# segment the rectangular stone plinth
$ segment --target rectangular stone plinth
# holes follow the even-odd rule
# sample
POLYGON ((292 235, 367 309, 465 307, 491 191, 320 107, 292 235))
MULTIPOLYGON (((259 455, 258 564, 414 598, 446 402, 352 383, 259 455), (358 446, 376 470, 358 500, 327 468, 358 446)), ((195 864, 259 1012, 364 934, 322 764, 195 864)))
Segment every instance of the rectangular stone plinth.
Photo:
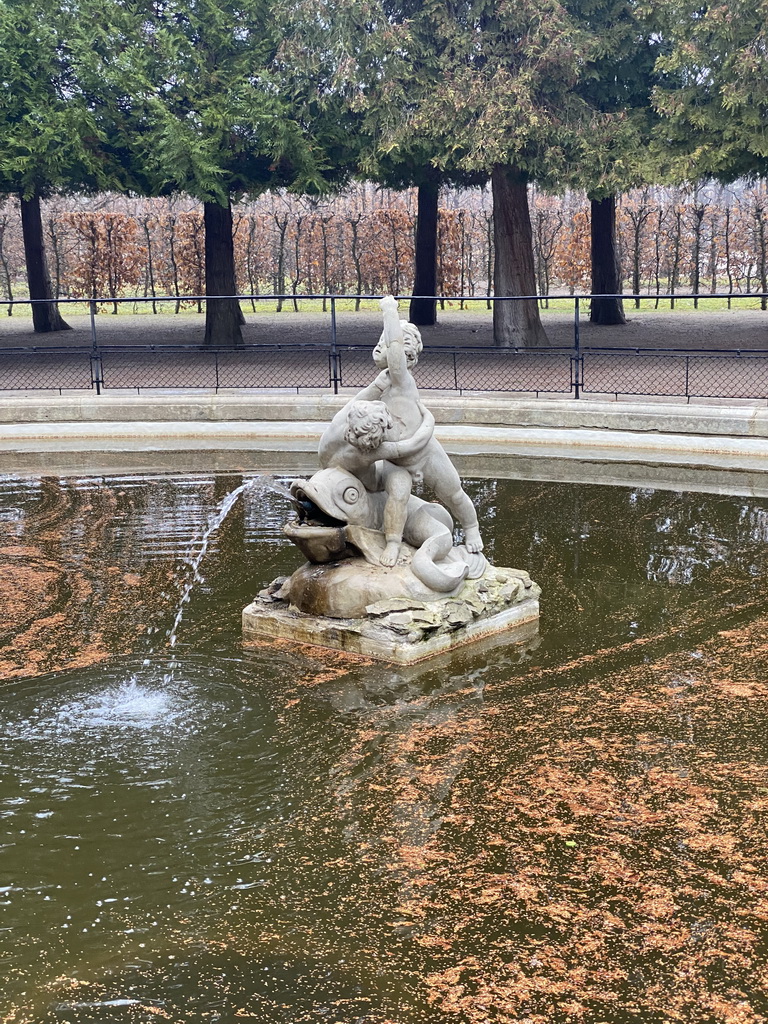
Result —
POLYGON ((272 638, 357 654, 377 660, 402 665, 410 665, 490 636, 508 632, 511 640, 539 618, 538 586, 529 596, 495 613, 477 618, 453 630, 425 636, 415 641, 405 636, 399 637, 369 618, 363 619, 335 619, 313 616, 290 610, 282 603, 269 603, 258 598, 244 609, 242 619, 244 639, 272 638))

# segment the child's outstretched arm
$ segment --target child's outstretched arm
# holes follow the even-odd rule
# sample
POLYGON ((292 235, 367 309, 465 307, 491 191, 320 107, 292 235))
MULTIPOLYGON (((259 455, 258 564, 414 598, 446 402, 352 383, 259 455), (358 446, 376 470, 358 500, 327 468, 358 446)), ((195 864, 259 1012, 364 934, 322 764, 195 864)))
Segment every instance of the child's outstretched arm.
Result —
POLYGON ((383 314, 384 332, 384 338, 387 354, 387 365, 391 381, 395 386, 406 385, 409 381, 410 376, 405 355, 403 332, 398 313, 398 304, 394 296, 386 296, 379 301, 383 314))
POLYGON ((403 341, 403 337, 402 328, 399 317, 397 300, 391 295, 387 295, 380 300, 380 305, 383 314, 384 340, 387 347, 394 341, 403 341))
POLYGON ((377 376, 374 381, 356 395, 351 401, 353 402, 362 400, 369 401, 379 400, 390 385, 390 380, 387 370, 382 370, 377 376))

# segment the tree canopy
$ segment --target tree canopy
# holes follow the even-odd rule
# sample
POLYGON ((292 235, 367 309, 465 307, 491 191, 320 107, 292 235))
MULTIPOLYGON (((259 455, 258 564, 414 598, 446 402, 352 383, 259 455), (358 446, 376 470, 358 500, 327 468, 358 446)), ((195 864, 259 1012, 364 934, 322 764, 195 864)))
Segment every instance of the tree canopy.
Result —
POLYGON ((28 198, 60 190, 101 187, 107 184, 99 151, 101 140, 95 118, 80 93, 77 80, 77 48, 80 41, 75 12, 49 0, 3 0, 0 4, 0 191, 28 198))
POLYGON ((101 187, 107 183, 99 153, 100 139, 96 123, 77 86, 77 48, 81 40, 77 21, 71 9, 43 0, 2 0, 0 10, 0 193, 16 195, 20 199, 30 297, 37 301, 32 308, 35 329, 44 332, 67 329, 54 303, 47 271, 39 199, 55 192, 101 187))
MULTIPOLYGON (((257 195, 269 187, 287 187, 303 192, 320 192, 347 173, 348 134, 332 110, 321 113, 316 98, 289 80, 278 53, 282 36, 268 0, 162 0, 158 3, 117 4, 126 28, 116 40, 104 32, 90 72, 93 83, 103 74, 110 115, 128 147, 127 163, 136 170, 129 177, 150 195, 179 190, 203 202, 206 228, 206 293, 212 295, 235 295, 231 203, 246 195, 257 195)), ((206 304, 207 344, 238 342, 240 311, 235 301, 211 300, 206 304)))
POLYGON ((658 68, 665 78, 655 89, 654 104, 660 115, 656 136, 656 149, 666 157, 675 177, 693 180, 706 176, 725 181, 768 173, 768 2, 764 0, 734 0, 728 3, 696 3, 691 0, 672 0, 664 9, 664 33, 670 50, 658 59, 658 68))
MULTIPOLYGON (((230 203, 275 187, 316 195, 356 176, 430 191, 433 206, 440 182, 469 183, 492 179, 497 203, 497 264, 512 261, 496 280, 496 289, 534 289, 530 266, 516 273, 530 246, 524 208, 509 216, 509 204, 522 204, 529 181, 553 191, 579 184, 597 202, 641 183, 714 177, 725 180, 768 173, 768 0, 734 0, 728 5, 690 0, 300 0, 65 0, 0 0, 0 191, 30 203, 55 192, 110 188, 149 196, 181 191, 203 202, 209 235, 220 239, 209 258, 220 261, 231 225, 230 203), (504 255, 504 231, 521 233, 504 255)), ((234 270, 206 283, 210 294, 235 292, 234 270)))

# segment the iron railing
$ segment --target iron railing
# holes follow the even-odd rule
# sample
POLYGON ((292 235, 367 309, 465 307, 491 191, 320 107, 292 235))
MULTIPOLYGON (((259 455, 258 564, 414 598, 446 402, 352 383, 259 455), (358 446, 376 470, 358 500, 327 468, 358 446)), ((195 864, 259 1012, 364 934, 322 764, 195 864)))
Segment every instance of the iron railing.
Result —
MULTIPOLYGON (((138 298, 59 299, 60 305, 88 302, 91 344, 68 345, 63 334, 58 345, 0 347, 0 391, 53 391, 90 390, 98 394, 108 390, 199 389, 214 391, 237 389, 283 391, 356 389, 366 386, 371 380, 371 345, 340 343, 337 316, 339 300, 373 300, 380 296, 315 295, 184 296, 181 301, 199 303, 236 298, 241 301, 324 300, 329 315, 327 343, 264 343, 222 347, 156 343, 112 344, 99 336, 97 310, 107 304, 180 302, 177 296, 138 298)), ((485 346, 429 346, 414 373, 420 389, 453 392, 544 395, 578 398, 585 396, 661 396, 688 400, 700 398, 768 399, 768 316, 766 317, 766 349, 714 348, 687 349, 583 346, 580 331, 582 303, 593 298, 654 299, 657 295, 553 295, 546 300, 573 303, 573 342, 571 346, 534 349, 485 346)), ((465 303, 541 301, 537 296, 455 296, 426 298, 465 303)), ((763 293, 678 294, 657 296, 661 299, 768 299, 763 293)), ((32 301, 13 299, 14 306, 32 301)), ((153 322, 147 317, 148 333, 153 322)))

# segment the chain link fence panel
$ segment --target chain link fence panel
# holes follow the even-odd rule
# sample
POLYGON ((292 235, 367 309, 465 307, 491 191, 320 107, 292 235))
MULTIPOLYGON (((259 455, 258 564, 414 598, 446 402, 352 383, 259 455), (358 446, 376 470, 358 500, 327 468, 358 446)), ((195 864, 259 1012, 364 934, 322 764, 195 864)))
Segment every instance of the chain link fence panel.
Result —
POLYGON ((298 391, 302 389, 325 389, 332 386, 330 353, 328 347, 296 346, 276 346, 260 345, 234 350, 218 350, 218 384, 219 388, 286 389, 298 391))
MULTIPOLYGON (((431 348, 423 350, 413 373, 417 386, 422 390, 569 393, 572 389, 572 349, 562 349, 537 352, 486 348, 468 349, 431 348)), ((340 385, 346 388, 363 388, 371 382, 375 369, 371 356, 371 347, 345 347, 339 349, 340 385)))
POLYGON ((739 399, 768 399, 768 352, 735 352, 689 353, 669 351, 626 351, 594 352, 587 349, 582 351, 582 366, 581 387, 583 393, 665 397, 739 399))
POLYGON ((582 392, 587 393, 681 397, 686 396, 687 358, 684 354, 632 353, 619 352, 597 353, 584 350, 582 354, 582 392))
POLYGON ((22 350, 10 349, 0 350, 0 390, 55 390, 61 392, 65 390, 91 390, 94 386, 91 364, 91 349, 68 350, 60 348, 51 349, 35 348, 22 350))
POLYGON ((724 392, 726 397, 744 399, 759 399, 768 397, 768 352, 733 355, 706 355, 689 357, 688 386, 689 397, 722 397, 724 392))
MULTIPOLYGON (((372 346, 286 345, 263 344, 227 349, 207 349, 189 346, 107 346, 97 350, 56 348, 0 349, 0 391, 155 389, 180 390, 312 390, 364 389, 378 373, 371 357, 372 346)), ((564 349, 527 351, 510 349, 437 347, 424 350, 413 374, 418 387, 424 391, 583 395, 768 400, 768 351, 730 352, 564 349)))
POLYGON ((129 389, 133 390, 150 389, 217 389, 216 353, 211 351, 183 348, 150 346, 143 348, 108 347, 100 350, 103 389, 129 389))
POLYGON ((457 364, 456 385, 459 390, 466 391, 517 392, 536 393, 570 393, 572 389, 572 350, 550 350, 537 352, 497 349, 459 350, 456 355, 457 364))

